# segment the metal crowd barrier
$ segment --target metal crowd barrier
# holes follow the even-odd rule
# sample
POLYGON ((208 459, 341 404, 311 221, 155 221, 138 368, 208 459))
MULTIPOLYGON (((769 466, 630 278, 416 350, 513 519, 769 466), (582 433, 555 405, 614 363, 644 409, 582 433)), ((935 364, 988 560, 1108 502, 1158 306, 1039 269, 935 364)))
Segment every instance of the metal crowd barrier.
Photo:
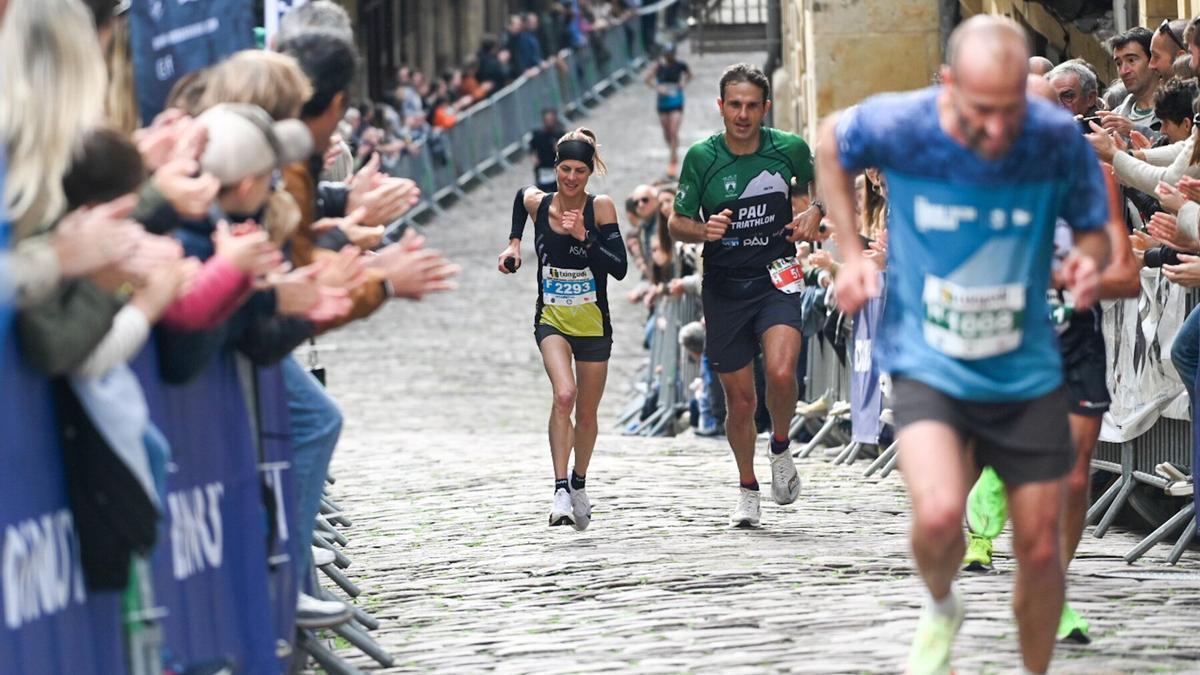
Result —
POLYGON ((649 364, 641 381, 635 385, 635 394, 618 420, 618 424, 627 435, 656 436, 676 434, 675 424, 681 413, 689 408, 688 386, 699 376, 699 362, 680 347, 679 334, 682 327, 700 319, 701 311, 698 299, 685 294, 677 298, 667 294, 656 301, 651 335, 649 364), (647 400, 654 404, 652 409, 648 409, 647 400))
MULTIPOLYGON (((1156 529, 1125 554, 1125 561, 1132 563, 1179 530, 1180 534, 1165 561, 1174 566, 1197 536, 1197 528, 1193 487, 1194 477, 1194 428, 1190 421, 1160 417, 1148 431, 1140 436, 1124 443, 1099 442, 1092 463, 1093 469, 1115 474, 1116 479, 1088 510, 1088 523, 1096 523, 1093 533, 1097 538, 1103 537, 1128 503, 1141 512, 1134 491, 1141 485, 1162 491, 1167 497, 1189 497, 1188 502, 1173 515, 1164 519, 1153 513, 1141 513, 1156 529), (1174 469, 1166 469, 1166 476, 1158 467, 1170 464, 1174 469)), ((1200 289, 1189 289, 1185 296, 1185 316, 1200 304, 1200 289)))
MULTIPOLYGON (((422 189, 421 201, 400 220, 390 226, 387 233, 389 237, 414 220, 430 213, 441 215, 441 202, 451 197, 461 198, 465 187, 474 182, 486 182, 489 169, 510 166, 510 158, 523 151, 543 109, 554 108, 565 116, 581 114, 604 93, 630 81, 647 62, 642 40, 640 21, 635 18, 600 31, 589 45, 560 53, 547 67, 532 75, 523 74, 508 86, 466 111, 451 129, 439 132, 439 139, 431 138, 417 154, 406 154, 388 163, 387 169, 391 174, 414 179, 422 189), (433 152, 438 144, 445 152, 433 152)), ((656 5, 655 11, 672 3, 656 5)))

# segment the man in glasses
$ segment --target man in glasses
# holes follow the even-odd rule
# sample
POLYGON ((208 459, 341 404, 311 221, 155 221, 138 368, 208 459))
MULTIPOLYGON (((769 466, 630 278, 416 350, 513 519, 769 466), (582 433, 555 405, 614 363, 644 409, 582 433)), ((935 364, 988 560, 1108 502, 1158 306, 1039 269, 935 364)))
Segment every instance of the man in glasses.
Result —
POLYGON ((629 199, 635 219, 633 226, 626 235, 627 246, 639 269, 646 277, 651 264, 650 257, 650 242, 656 231, 658 208, 658 190, 653 186, 646 184, 641 184, 634 189, 629 199))
POLYGON ((1110 42, 1113 58, 1117 66, 1119 75, 1129 94, 1119 106, 1110 112, 1100 112, 1102 126, 1107 130, 1117 133, 1127 139, 1134 128, 1152 139, 1158 137, 1161 124, 1154 112, 1155 97, 1161 80, 1158 74, 1150 68, 1151 46, 1155 34, 1143 27, 1136 27, 1114 37, 1110 42))
POLYGON ((1174 64, 1177 58, 1187 54, 1187 48, 1182 37, 1187 26, 1187 20, 1164 20, 1156 30, 1151 41, 1149 67, 1158 77, 1161 83, 1166 83, 1174 77, 1174 64))
POLYGON ((1056 66, 1045 75, 1046 79, 1055 92, 1058 102, 1076 116, 1084 118, 1095 115, 1098 105, 1098 80, 1096 75, 1086 63, 1079 59, 1072 59, 1056 66))

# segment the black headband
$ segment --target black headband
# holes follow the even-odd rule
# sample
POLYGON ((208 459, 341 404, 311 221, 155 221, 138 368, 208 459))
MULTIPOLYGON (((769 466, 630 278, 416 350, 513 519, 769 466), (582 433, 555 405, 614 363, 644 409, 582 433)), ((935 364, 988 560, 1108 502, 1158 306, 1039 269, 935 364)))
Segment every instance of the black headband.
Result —
POLYGON ((584 163, 590 170, 594 170, 594 162, 595 148, 591 143, 584 141, 571 139, 564 141, 558 144, 556 150, 556 166, 562 162, 568 160, 575 160, 584 163))

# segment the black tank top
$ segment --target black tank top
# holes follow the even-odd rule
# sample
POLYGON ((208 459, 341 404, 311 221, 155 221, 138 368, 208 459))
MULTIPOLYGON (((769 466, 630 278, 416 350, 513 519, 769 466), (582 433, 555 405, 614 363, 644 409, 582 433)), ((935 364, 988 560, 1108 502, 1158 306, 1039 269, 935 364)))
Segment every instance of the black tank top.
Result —
MULTIPOLYGON (((577 337, 611 337, 612 333, 606 287, 607 273, 592 266, 584 243, 570 235, 557 233, 550 226, 550 206, 555 193, 547 193, 541 201, 534 220, 539 289, 534 325, 550 325, 566 335, 577 337)), ((585 227, 595 232, 594 195, 588 195, 582 214, 585 227)))

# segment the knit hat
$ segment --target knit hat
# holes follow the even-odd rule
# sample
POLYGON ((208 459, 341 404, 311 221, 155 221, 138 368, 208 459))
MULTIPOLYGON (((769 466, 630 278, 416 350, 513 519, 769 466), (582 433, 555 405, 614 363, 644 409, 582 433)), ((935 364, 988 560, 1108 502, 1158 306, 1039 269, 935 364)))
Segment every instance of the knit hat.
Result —
POLYGON ((312 153, 313 143, 308 127, 298 120, 287 120, 276 122, 261 108, 252 104, 228 103, 212 107, 196 118, 208 128, 208 140, 200 162, 202 170, 217 177, 222 187, 233 185, 248 177, 264 175, 274 169, 306 159, 312 153))

